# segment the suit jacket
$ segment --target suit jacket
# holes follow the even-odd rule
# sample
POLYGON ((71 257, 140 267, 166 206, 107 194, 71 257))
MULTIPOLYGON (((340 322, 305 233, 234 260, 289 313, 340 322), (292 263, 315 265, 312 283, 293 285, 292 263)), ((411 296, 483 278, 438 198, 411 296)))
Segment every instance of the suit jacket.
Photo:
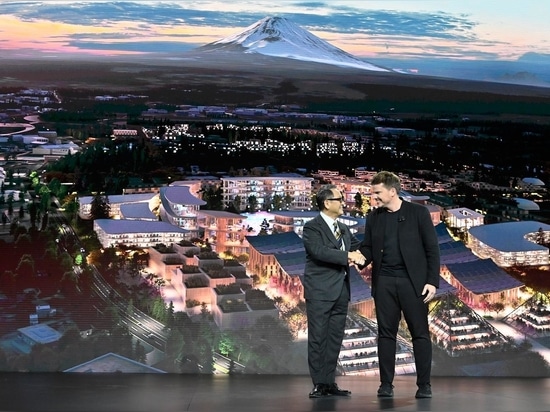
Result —
MULTIPOLYGON (((409 202, 404 200, 398 212, 398 237, 399 247, 408 273, 418 297, 422 294, 422 290, 425 284, 430 284, 439 288, 440 270, 440 250, 437 235, 429 211, 425 206, 409 202)), ((385 219, 381 218, 384 213, 389 213, 383 208, 379 208, 372 211, 367 217, 365 227, 365 236, 359 249, 366 259, 366 265, 372 262, 372 295, 374 298, 382 259, 385 229, 384 225, 385 219)))
POLYGON ((348 252, 352 250, 357 250, 360 244, 359 240, 354 236, 346 225, 340 222, 338 224, 342 237, 345 250, 339 249, 337 240, 332 230, 327 224, 321 215, 319 215, 304 225, 302 237, 306 253, 306 261, 304 273, 304 299, 312 299, 332 301, 336 300, 340 295, 344 282, 349 282, 349 275, 348 252))

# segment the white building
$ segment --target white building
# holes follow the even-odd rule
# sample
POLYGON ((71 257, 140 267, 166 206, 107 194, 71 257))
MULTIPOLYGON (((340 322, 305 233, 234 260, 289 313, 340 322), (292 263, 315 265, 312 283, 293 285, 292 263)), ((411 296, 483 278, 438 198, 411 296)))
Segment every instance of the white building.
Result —
POLYGON ((263 205, 277 195, 283 199, 290 199, 290 210, 311 210, 311 197, 313 178, 303 176, 293 173, 283 173, 266 176, 253 176, 221 177, 221 186, 223 193, 223 202, 227 205, 233 203, 237 197, 240 199, 240 210, 245 210, 249 202, 249 197, 254 196, 257 202, 257 209, 264 209, 263 205))
POLYGON ((160 188, 160 203, 159 214, 162 220, 168 223, 184 229, 192 233, 192 237, 198 237, 199 233, 199 228, 197 224, 197 218, 200 207, 207 203, 191 194, 189 186, 170 186, 160 188))
POLYGON ((472 227, 479 226, 484 224, 484 215, 467 208, 461 207, 462 208, 447 209, 445 212, 445 222, 449 228, 453 228, 463 230, 461 231, 466 231, 472 227))
POLYGON ((38 155, 51 156, 60 157, 65 156, 69 154, 75 154, 81 151, 81 148, 73 142, 62 144, 44 144, 37 146, 33 148, 32 153, 38 155))
MULTIPOLYGON (((154 209, 156 194, 152 193, 143 193, 141 194, 113 195, 107 197, 110 207, 110 218, 120 218, 120 209, 122 204, 143 203, 148 203, 150 207, 150 211, 154 209)), ((91 206, 94 196, 83 196, 79 198, 79 217, 87 220, 91 218, 91 206)))
POLYGON ((113 246, 122 245, 129 247, 146 248, 160 244, 168 244, 177 243, 188 238, 188 231, 165 222, 160 222, 132 220, 96 219, 94 222, 94 230, 102 246, 105 248, 113 246))
POLYGON ((490 258, 500 267, 536 265, 546 265, 550 264, 549 252, 548 248, 537 243, 542 235, 544 242, 550 242, 550 225, 535 221, 522 221, 518 222, 508 222, 477 226, 470 228, 468 232, 468 246, 472 251, 476 255, 483 259, 490 258))
POLYGON ((15 142, 21 142, 24 144, 33 144, 38 145, 51 143, 47 137, 43 137, 38 135, 26 135, 16 134, 12 136, 12 140, 15 142))
POLYGON ((247 234, 245 222, 246 217, 241 215, 225 211, 205 210, 201 210, 198 214, 197 224, 200 228, 201 233, 203 233, 203 239, 208 241, 212 246, 213 250, 219 253, 229 251, 235 255, 239 255, 248 252, 248 243, 245 238, 247 234))

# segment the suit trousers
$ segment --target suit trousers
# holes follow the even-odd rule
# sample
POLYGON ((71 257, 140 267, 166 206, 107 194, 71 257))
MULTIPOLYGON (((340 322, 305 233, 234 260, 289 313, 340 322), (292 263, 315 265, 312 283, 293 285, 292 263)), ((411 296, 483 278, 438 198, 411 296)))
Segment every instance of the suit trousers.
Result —
POLYGON ((308 364, 311 377, 314 385, 319 384, 330 384, 335 383, 336 370, 340 351, 345 331, 349 300, 349 286, 348 282, 343 282, 343 286, 339 298, 335 301, 328 301, 312 299, 306 299, 306 307, 308 326, 308 364))
POLYGON ((409 278, 401 277, 380 276, 377 280, 375 299, 375 307, 378 326, 378 351, 380 374, 380 382, 385 383, 392 383, 394 378, 396 361, 397 335, 402 312, 412 338, 412 343, 417 376, 416 385, 422 385, 430 383, 432 356, 432 346, 429 332, 428 317, 428 305, 423 302, 423 297, 417 295, 409 278))

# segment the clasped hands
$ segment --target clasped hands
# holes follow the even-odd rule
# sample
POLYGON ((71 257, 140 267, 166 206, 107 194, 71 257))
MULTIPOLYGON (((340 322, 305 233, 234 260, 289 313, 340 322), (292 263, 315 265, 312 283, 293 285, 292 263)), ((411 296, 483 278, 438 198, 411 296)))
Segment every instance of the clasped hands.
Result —
POLYGON ((348 262, 351 264, 363 266, 365 264, 366 260, 365 258, 359 250, 354 251, 348 252, 348 262))

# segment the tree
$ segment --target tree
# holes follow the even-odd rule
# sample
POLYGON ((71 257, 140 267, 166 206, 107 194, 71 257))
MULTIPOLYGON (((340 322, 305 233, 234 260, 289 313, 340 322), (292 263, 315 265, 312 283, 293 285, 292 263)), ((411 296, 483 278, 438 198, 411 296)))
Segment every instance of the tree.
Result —
POLYGON ((21 258, 17 267, 16 272, 20 275, 25 277, 29 277, 34 275, 35 273, 35 262, 33 257, 29 254, 24 254, 21 258))
POLYGON ((76 326, 70 326, 63 334, 57 343, 59 350, 63 351, 67 347, 71 345, 76 346, 80 345, 81 338, 79 330, 76 326))
POLYGON ((233 352, 235 348, 235 343, 234 339, 232 335, 226 332, 222 332, 224 333, 221 333, 220 338, 218 344, 218 349, 220 353, 224 356, 229 357, 233 352))
POLYGON ((362 196, 360 192, 357 192, 355 196, 354 195, 355 204, 355 208, 359 210, 361 210, 363 202, 363 200, 362 196))
POLYGON ((223 190, 221 186, 215 187, 211 185, 206 189, 202 188, 203 195, 203 199, 207 204, 203 207, 208 210, 223 210, 223 190))
POLYGON ((167 310, 166 305, 163 300, 162 297, 158 297, 153 300, 152 315, 153 317, 161 322, 165 322, 167 317, 167 310))
POLYGON ((28 210, 30 218, 31 226, 34 227, 36 226, 36 222, 38 217, 38 208, 35 202, 34 201, 28 205, 28 210))
POLYGON ((123 356, 130 358, 132 358, 133 352, 132 336, 128 331, 127 327, 123 326, 117 326, 111 331, 111 335, 113 346, 114 352, 123 356))
POLYGON ((168 336, 166 342, 165 354, 169 357, 174 358, 174 359, 181 355, 182 352, 185 345, 184 338, 183 334, 178 330, 173 330, 168 336))
POLYGON ((144 347, 139 340, 137 340, 134 347, 134 360, 141 363, 145 363, 146 361, 146 352, 144 347))
POLYGON ((41 225, 41 229, 42 231, 46 229, 48 224, 49 218, 49 214, 47 210, 44 214, 41 225))
POLYGON ((68 216, 71 220, 75 218, 79 208, 78 198, 76 194, 70 194, 63 199, 63 205, 62 205, 65 209, 65 211, 68 216))
POLYGON ((235 213, 240 213, 241 211, 241 197, 238 195, 234 197, 233 201, 228 204, 226 210, 227 211, 235 213))
POLYGON ((216 345, 217 336, 207 319, 202 318, 199 322, 199 328, 196 341, 195 342, 194 348, 198 354, 198 358, 199 362, 202 366, 202 373, 209 374, 213 372, 213 349, 216 345))
POLYGON ((62 251, 59 255, 59 264, 61 268, 64 272, 70 271, 73 272, 73 260, 69 253, 66 251, 62 251))
POLYGON ((500 302, 495 302, 492 306, 493 311, 495 311, 497 315, 505 309, 505 307, 504 303, 500 302))
POLYGON ((165 322, 167 327, 172 327, 174 323, 174 313, 175 313, 173 301, 170 301, 166 310, 166 322, 165 322))
POLYGON ((289 193, 287 193, 284 198, 284 206, 286 210, 289 210, 291 207, 294 199, 293 198, 289 193))
POLYGON ((62 195, 61 190, 62 186, 60 181, 56 178, 54 178, 48 183, 48 187, 51 193, 53 193, 53 195, 57 197, 61 197, 62 195))
POLYGON ((275 194, 272 199, 272 206, 273 210, 278 211, 282 209, 283 203, 283 199, 281 195, 277 194, 275 194))
POLYGON ((8 201, 7 199, 8 207, 8 212, 9 216, 12 216, 13 214, 13 209, 14 195, 12 190, 8 196, 8 201))
POLYGON ((31 349, 30 358, 31 361, 30 370, 34 372, 56 372, 59 368, 59 353, 48 346, 40 344, 41 345, 33 345, 31 349))
POLYGON ((43 213, 47 213, 49 209, 51 197, 51 193, 49 188, 47 186, 43 185, 39 185, 39 188, 38 193, 40 197, 40 211, 43 213))
POLYGON ((92 220, 99 219, 108 219, 110 215, 110 206, 109 201, 107 196, 98 192, 94 194, 91 203, 91 207, 90 212, 92 220))

